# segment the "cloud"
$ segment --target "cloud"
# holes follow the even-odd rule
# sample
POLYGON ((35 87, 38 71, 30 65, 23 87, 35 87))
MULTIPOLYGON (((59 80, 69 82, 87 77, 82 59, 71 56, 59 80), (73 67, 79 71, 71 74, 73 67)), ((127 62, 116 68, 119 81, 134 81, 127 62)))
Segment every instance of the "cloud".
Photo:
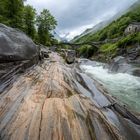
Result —
POLYGON ((53 15, 54 15, 58 22, 58 28, 57 26, 58 33, 59 31, 61 35, 67 34, 69 32, 71 33, 68 35, 70 38, 78 34, 79 34, 88 27, 91 27, 101 21, 109 18, 114 15, 119 11, 124 9, 129 6, 137 0, 121 0, 121 2, 118 0, 55 0, 29 0, 26 2, 32 5, 36 8, 38 13, 43 9, 46 8, 50 10, 53 15))

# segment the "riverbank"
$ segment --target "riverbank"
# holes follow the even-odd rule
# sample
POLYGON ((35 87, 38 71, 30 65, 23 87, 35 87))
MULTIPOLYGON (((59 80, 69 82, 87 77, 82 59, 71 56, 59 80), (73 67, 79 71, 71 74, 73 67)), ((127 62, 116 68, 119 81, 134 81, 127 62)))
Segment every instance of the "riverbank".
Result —
POLYGON ((35 66, 34 66, 20 75, 11 83, 11 87, 3 91, 0 96, 0 138, 4 140, 20 140, 24 139, 35 140, 45 140, 47 137, 47 140, 61 140, 59 139, 70 140, 89 140, 93 139, 102 140, 108 139, 119 140, 123 139, 130 140, 134 139, 139 140, 140 135, 139 131, 140 127, 140 121, 126 109, 118 104, 112 96, 108 94, 104 88, 94 80, 77 68, 77 64, 67 65, 61 57, 56 53, 51 53, 49 59, 47 59, 35 66))
POLYGON ((80 65, 81 69, 88 75, 92 78, 97 80, 99 82, 104 85, 104 87, 108 89, 108 92, 118 99, 119 101, 120 99, 120 103, 123 103, 133 111, 138 112, 140 112, 139 107, 140 109, 140 105, 139 101, 140 99, 139 97, 140 91, 139 86, 140 88, 140 78, 131 74, 131 69, 134 69, 134 67, 130 67, 129 69, 126 68, 121 70, 128 70, 126 71, 112 72, 107 65, 107 64, 94 61, 87 60, 87 62, 80 65))

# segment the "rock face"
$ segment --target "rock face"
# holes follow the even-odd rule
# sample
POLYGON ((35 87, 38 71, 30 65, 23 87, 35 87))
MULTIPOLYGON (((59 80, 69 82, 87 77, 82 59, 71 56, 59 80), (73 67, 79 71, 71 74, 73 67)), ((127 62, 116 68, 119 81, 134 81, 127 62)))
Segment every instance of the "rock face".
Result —
POLYGON ((139 66, 140 63, 130 63, 129 59, 121 56, 117 56, 119 57, 114 58, 112 62, 109 66, 109 71, 113 72, 122 73, 128 73, 133 75, 136 76, 140 77, 140 64, 139 66))
POLYGON ((112 72, 117 72, 126 73, 131 67, 132 66, 128 64, 126 58, 121 56, 117 56, 119 57, 114 58, 109 67, 109 70, 112 72))
POLYGON ((97 88, 96 82, 84 74, 79 72, 77 68, 73 69, 64 65, 63 61, 59 55, 55 54, 50 54, 50 60, 45 60, 44 63, 38 65, 34 67, 30 70, 18 77, 11 87, 4 91, 0 96, 0 139, 5 140, 26 140, 24 139, 33 140, 139 140, 140 136, 140 121, 129 112, 116 104, 113 104, 113 99, 105 96, 105 91, 97 88))
POLYGON ((38 51, 37 47, 29 37, 28 37, 22 32, 16 29, 11 28, 6 26, 2 24, 0 24, 0 62, 11 61, 9 62, 14 61, 29 60, 38 55, 38 51))
POLYGON ((125 35, 132 34, 138 32, 140 32, 140 22, 134 22, 130 24, 125 30, 125 35))
POLYGON ((66 59, 66 62, 69 64, 74 63, 76 56, 76 52, 73 50, 67 50, 66 53, 66 57, 65 55, 66 59))

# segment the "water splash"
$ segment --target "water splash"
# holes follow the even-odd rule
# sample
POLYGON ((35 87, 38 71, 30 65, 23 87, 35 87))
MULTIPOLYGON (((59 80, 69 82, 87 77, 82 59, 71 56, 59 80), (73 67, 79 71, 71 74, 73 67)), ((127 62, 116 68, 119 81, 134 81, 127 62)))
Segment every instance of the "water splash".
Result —
POLYGON ((138 77, 133 76, 126 73, 119 73, 113 74, 115 73, 110 73, 109 74, 108 69, 104 69, 104 67, 98 63, 97 64, 95 67, 90 65, 82 65, 80 66, 83 71, 91 77, 97 80, 105 86, 112 95, 116 97, 124 103, 130 108, 135 111, 140 112, 140 78, 138 77))

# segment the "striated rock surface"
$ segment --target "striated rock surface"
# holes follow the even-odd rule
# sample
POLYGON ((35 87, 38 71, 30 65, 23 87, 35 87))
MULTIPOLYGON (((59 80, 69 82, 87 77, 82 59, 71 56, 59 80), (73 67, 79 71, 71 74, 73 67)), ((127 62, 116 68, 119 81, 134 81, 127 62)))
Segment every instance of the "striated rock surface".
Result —
POLYGON ((33 41, 22 32, 17 29, 14 29, 6 26, 2 24, 0 24, 0 62, 9 62, 14 61, 29 60, 33 58, 38 55, 38 50, 37 46, 33 43, 33 41))
POLYGON ((98 85, 95 81, 83 73, 81 73, 76 67, 73 69, 64 65, 63 61, 60 56, 54 53, 50 54, 50 60, 46 60, 42 63, 34 67, 16 78, 10 87, 3 91, 0 97, 0 139, 5 140, 73 140, 140 140, 140 121, 133 115, 125 109, 117 104, 111 96, 107 95, 105 90, 98 85))

